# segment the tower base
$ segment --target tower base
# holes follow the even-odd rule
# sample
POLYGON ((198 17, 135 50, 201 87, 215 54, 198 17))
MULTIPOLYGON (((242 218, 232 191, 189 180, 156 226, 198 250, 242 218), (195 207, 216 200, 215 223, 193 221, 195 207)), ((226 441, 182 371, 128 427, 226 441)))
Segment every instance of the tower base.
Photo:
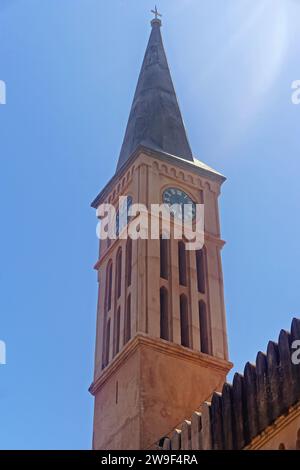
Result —
POLYGON ((90 391, 95 397, 93 449, 101 450, 142 450, 151 449, 163 437, 171 432, 179 423, 191 416, 194 411, 198 409, 203 402, 209 400, 214 391, 220 391, 228 373, 232 366, 231 362, 188 349, 177 344, 154 338, 138 333, 122 350, 94 382, 90 387, 90 391))

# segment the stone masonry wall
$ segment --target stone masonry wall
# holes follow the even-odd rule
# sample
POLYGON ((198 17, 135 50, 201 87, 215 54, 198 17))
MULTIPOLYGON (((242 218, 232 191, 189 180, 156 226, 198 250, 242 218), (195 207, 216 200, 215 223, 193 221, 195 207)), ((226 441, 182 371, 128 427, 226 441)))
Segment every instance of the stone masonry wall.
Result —
POLYGON ((159 443, 159 448, 166 450, 237 450, 242 449, 250 443, 252 439, 273 423, 275 419, 287 412, 290 407, 300 401, 300 365, 292 364, 291 357, 294 351, 291 344, 296 340, 300 340, 300 319, 293 318, 290 332, 281 330, 277 343, 270 341, 267 348, 267 353, 258 352, 255 365, 247 363, 244 370, 244 376, 236 372, 232 384, 225 383, 221 393, 214 393, 210 403, 204 403, 200 411, 195 411, 190 420, 184 421, 180 427, 173 432, 171 436, 162 438, 159 443))

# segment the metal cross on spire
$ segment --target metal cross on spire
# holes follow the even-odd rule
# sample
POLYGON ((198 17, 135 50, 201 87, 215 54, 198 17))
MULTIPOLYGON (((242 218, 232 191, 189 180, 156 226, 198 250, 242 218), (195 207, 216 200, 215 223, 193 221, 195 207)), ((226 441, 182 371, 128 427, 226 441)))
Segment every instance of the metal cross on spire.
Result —
POLYGON ((151 10, 151 11, 155 16, 156 21, 158 19, 160 18, 158 17, 162 17, 162 14, 159 13, 157 9, 157 7, 155 4, 155 10, 151 10))

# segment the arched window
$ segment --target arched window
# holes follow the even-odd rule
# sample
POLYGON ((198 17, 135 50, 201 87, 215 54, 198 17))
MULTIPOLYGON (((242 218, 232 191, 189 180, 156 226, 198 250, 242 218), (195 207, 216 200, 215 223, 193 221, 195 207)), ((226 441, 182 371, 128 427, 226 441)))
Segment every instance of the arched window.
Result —
POLYGON ((126 283, 127 287, 131 285, 132 263, 132 239, 130 238, 128 238, 126 246, 126 283))
POLYGON ((187 275, 186 270, 187 272, 186 259, 186 253, 185 244, 183 241, 179 241, 178 246, 178 254, 179 274, 179 281, 180 285, 185 286, 187 285, 187 275))
POLYGON ((168 292, 166 288, 162 287, 160 290, 160 336, 162 339, 169 340, 169 324, 168 303, 168 292))
POLYGON ((188 309, 188 303, 187 298, 183 293, 180 297, 180 318, 181 338, 181 345, 187 347, 191 346, 190 345, 189 338, 189 330, 188 309))
POLYGON ((112 285, 112 263, 111 260, 108 264, 106 271, 106 311, 108 311, 111 309, 111 305, 112 285))
POLYGON ((121 291, 122 283, 121 285, 122 275, 122 252, 121 248, 119 248, 116 258, 116 295, 117 299, 119 299, 121 295, 121 291))
POLYGON ((125 344, 130 340, 131 336, 131 297, 132 296, 128 295, 126 306, 125 323, 125 344))
POLYGON ((207 315, 207 311, 205 303, 201 300, 198 305, 199 311, 200 336, 200 351, 206 354, 211 354, 210 347, 210 335, 209 320, 207 315))
POLYGON ((204 294, 205 292, 205 253, 204 249, 202 249, 196 251, 196 260, 197 278, 198 292, 204 294))
POLYGON ((105 345, 105 355, 104 366, 107 366, 109 362, 109 358, 110 340, 110 319, 109 319, 106 326, 106 330, 105 345))
POLYGON ((117 354, 119 352, 120 348, 120 307, 119 307, 115 316, 114 326, 115 330, 115 334, 114 338, 115 344, 115 354, 117 354))
POLYGON ((168 280, 169 276, 169 240, 164 238, 161 235, 160 240, 160 277, 164 279, 168 280))
POLYGON ((278 450, 285 450, 286 449, 284 444, 282 443, 281 442, 278 448, 278 450))

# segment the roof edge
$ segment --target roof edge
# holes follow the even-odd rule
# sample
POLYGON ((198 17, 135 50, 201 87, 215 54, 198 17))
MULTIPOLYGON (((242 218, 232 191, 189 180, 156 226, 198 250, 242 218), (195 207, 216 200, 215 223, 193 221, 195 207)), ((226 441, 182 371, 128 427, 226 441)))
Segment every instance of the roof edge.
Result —
POLYGON ((212 168, 200 161, 196 159, 193 161, 188 161, 177 156, 166 153, 160 150, 147 147, 143 145, 139 145, 135 150, 108 182, 92 202, 90 206, 96 209, 100 203, 101 199, 105 196, 110 187, 120 175, 126 171, 126 170, 141 153, 144 153, 148 156, 162 160, 163 160, 170 164, 174 164, 186 170, 196 173, 200 176, 206 177, 213 181, 218 182, 221 186, 226 181, 226 177, 212 168))

